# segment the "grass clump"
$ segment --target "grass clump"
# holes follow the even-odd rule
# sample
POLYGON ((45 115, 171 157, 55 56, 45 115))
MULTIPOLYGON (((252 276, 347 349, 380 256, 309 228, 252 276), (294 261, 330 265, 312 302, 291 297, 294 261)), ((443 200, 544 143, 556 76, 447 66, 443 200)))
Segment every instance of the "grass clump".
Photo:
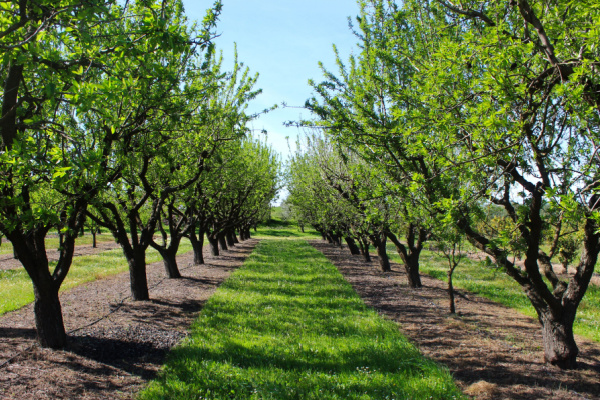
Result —
MULTIPOLYGON (((88 282, 127 271, 128 265, 121 248, 102 252, 92 255, 74 257, 70 271, 61 287, 61 292, 88 282)), ((34 298, 32 283, 25 269, 21 267, 17 269, 0 271, 0 315, 20 308, 32 302, 34 298)), ((162 260, 159 253, 152 249, 148 249, 146 260, 148 264, 162 260)), ((192 250, 188 241, 183 241, 178 252, 179 255, 192 250)), ((52 267, 57 263, 53 262, 52 267)))
MULTIPOLYGON (((502 304, 534 318, 538 318, 535 310, 521 287, 501 269, 495 266, 486 266, 485 262, 464 258, 453 275, 453 281, 455 288, 462 289, 502 304)), ((577 315, 574 326, 574 332, 589 339, 600 342, 600 287, 591 284, 588 289, 578 309, 577 315)), ((447 260, 442 256, 432 251, 423 251, 421 258, 421 271, 433 277, 447 282, 447 260)), ((394 261, 401 262, 400 257, 390 251, 389 253, 394 261)))
POLYGON ((208 301, 185 342, 172 351, 158 379, 140 394, 140 399, 441 399, 462 398, 448 371, 422 356, 399 332, 396 324, 379 316, 375 311, 367 307, 335 268, 325 257, 302 240, 263 240, 246 261, 243 268, 235 272, 208 301))

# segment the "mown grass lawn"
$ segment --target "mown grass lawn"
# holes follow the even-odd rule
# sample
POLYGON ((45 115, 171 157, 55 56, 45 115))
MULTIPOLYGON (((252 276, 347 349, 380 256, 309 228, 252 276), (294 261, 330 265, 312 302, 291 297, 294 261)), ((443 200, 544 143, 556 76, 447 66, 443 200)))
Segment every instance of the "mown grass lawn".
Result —
POLYGON ((302 240, 271 240, 262 240, 240 270, 236 271, 207 302, 197 321, 193 324, 189 338, 171 352, 160 375, 139 395, 140 399, 443 399, 463 398, 448 371, 422 356, 400 333, 396 324, 383 318, 366 306, 333 265, 321 254, 302 240))
MULTIPOLYGON (((483 262, 464 258, 459 265, 453 275, 453 282, 455 287, 481 296, 515 309, 522 313, 538 319, 533 307, 521 287, 502 270, 494 266, 486 266, 483 262)), ((574 328, 575 333, 600 343, 600 288, 594 285, 590 285, 578 310, 574 328)), ((421 258, 421 272, 425 273, 434 278, 447 282, 447 260, 441 255, 431 251, 423 251, 421 258)), ((388 251, 393 261, 402 263, 400 258, 390 245, 388 251)))
MULTIPOLYGON (((70 271, 61 287, 61 292, 85 283, 127 271, 128 265, 121 248, 106 251, 91 255, 74 257, 70 271)), ((32 282, 23 267, 13 270, 0 271, 0 315, 15 310, 34 301, 32 282)), ((148 264, 162 260, 159 253, 152 249, 148 249, 146 260, 148 264)), ((178 254, 182 254, 191 251, 191 246, 187 240, 182 242, 178 254)))

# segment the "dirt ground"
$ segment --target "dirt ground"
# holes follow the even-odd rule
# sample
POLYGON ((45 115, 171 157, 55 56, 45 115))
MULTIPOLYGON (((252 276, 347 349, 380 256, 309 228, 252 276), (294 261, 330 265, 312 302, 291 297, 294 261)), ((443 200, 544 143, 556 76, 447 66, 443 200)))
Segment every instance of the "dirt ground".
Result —
POLYGON ((216 257, 205 254, 206 265, 192 266, 192 253, 177 258, 184 279, 165 279, 162 261, 148 266, 148 277, 151 301, 134 302, 129 299, 129 286, 127 273, 80 286, 61 295, 64 319, 69 335, 69 347, 63 351, 43 350, 36 345, 32 305, 0 317, 0 399, 131 399, 147 381, 153 377, 161 365, 168 350, 186 336, 186 330, 205 302, 227 276, 244 262, 258 241, 253 239, 242 243, 216 257))
POLYGON ((456 298, 458 316, 451 316, 448 312, 448 300, 445 282, 422 276, 423 289, 409 289, 403 267, 392 263, 392 273, 379 272, 376 257, 371 264, 364 263, 360 256, 351 256, 348 251, 321 241, 311 241, 313 246, 324 253, 338 268, 365 301, 383 315, 399 323, 401 329, 426 355, 448 367, 465 393, 478 399, 600 399, 600 344, 576 337, 580 352, 578 370, 566 371, 544 364, 541 333, 539 322, 486 299, 464 293, 456 298))
MULTIPOLYGON (((80 286, 61 295, 65 323, 69 332, 70 346, 64 351, 45 350, 36 346, 32 307, 28 306, 0 317, 0 399, 132 399, 144 384, 156 374, 168 350, 186 336, 186 329, 216 288, 250 253, 258 241, 249 240, 215 258, 206 254, 206 265, 191 266, 191 254, 178 258, 184 280, 165 280, 162 263, 151 264, 147 270, 152 301, 134 302, 130 300, 127 274, 123 274, 80 286)), ((399 266, 393 263, 393 273, 383 273, 378 270, 376 259, 370 264, 364 263, 361 258, 321 241, 312 241, 313 245, 335 264, 366 302, 384 315, 400 324, 400 328, 426 355, 447 366, 464 392, 477 399, 600 399, 600 344, 578 338, 580 369, 566 372, 542 363, 541 336, 537 322, 488 300, 463 292, 457 299, 458 316, 450 316, 447 311, 445 283, 423 276, 423 289, 408 289, 405 275, 399 266)))

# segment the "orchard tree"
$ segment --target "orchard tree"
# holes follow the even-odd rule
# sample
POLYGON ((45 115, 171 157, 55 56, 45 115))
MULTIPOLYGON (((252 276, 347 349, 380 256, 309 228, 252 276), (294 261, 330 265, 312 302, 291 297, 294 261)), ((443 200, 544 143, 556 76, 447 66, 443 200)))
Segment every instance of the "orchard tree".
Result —
POLYGON ((520 0, 515 2, 481 1, 469 2, 459 6, 443 1, 431 5, 431 10, 437 8, 449 13, 448 29, 460 30, 460 41, 446 40, 440 43, 440 56, 431 59, 428 68, 422 70, 424 99, 429 112, 425 117, 435 124, 437 131, 430 155, 445 159, 451 174, 461 171, 463 188, 461 198, 453 202, 453 212, 459 211, 457 222, 472 243, 491 256, 521 285, 535 309, 542 326, 545 358, 549 362, 562 368, 575 368, 578 351, 573 335, 573 325, 578 307, 588 287, 600 250, 598 227, 598 165, 600 82, 597 66, 600 59, 598 30, 600 18, 600 9, 595 2, 553 3, 520 0), (546 284, 540 271, 551 259, 541 248, 545 225, 559 213, 564 224, 584 225, 581 258, 576 271, 567 282, 556 278, 546 284), (504 208, 509 224, 495 235, 486 236, 476 230, 474 224, 481 213, 472 207, 471 197, 484 197, 504 208), (524 271, 513 264, 509 256, 517 252, 524 254, 524 271), (510 231, 519 232, 516 240, 510 237, 510 231))
POLYGON ((123 55, 135 48, 142 37, 154 37, 156 19, 149 19, 145 27, 135 32, 114 31, 110 38, 123 41, 119 49, 110 41, 98 40, 121 16, 121 7, 110 1, 59 1, 24 0, 10 3, 4 2, 0 28, 0 47, 2 51, 2 115, 0 121, 1 146, 0 151, 0 231, 11 240, 16 254, 32 280, 35 298, 34 311, 39 342, 43 347, 62 348, 67 341, 57 292, 68 273, 72 260, 75 240, 85 220, 85 213, 89 201, 118 175, 109 158, 115 144, 122 138, 100 130, 86 131, 80 128, 79 116, 88 110, 84 99, 71 95, 75 89, 93 92, 94 77, 110 65, 130 61, 123 55), (44 238, 52 227, 60 227, 62 242, 57 266, 51 272, 47 258, 44 238))

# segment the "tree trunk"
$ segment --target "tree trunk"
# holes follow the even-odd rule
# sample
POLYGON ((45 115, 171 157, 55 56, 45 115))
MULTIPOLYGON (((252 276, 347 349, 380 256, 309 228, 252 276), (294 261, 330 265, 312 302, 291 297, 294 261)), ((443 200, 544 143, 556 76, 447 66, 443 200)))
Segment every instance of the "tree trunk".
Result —
POLYGON ((385 238, 384 240, 380 240, 376 245, 377 252, 379 260, 379 264, 382 271, 383 272, 387 272, 391 271, 391 268, 388 255, 387 254, 386 247, 386 243, 385 238))
POLYGON ((190 235, 190 242, 192 246, 194 253, 194 265, 199 265, 204 264, 203 252, 204 234, 201 230, 200 233, 197 237, 194 231, 190 235))
POLYGON ((227 231, 225 235, 226 243, 228 247, 232 247, 235 246, 234 234, 230 231, 227 231))
POLYGON ((409 287, 414 288, 418 288, 422 287, 422 283, 420 278, 419 265, 419 253, 414 253, 414 252, 404 260, 405 268, 408 280, 409 287))
POLYGON ((234 246, 236 244, 237 244, 241 243, 240 242, 237 237, 236 232, 237 231, 233 230, 231 232, 234 246))
POLYGON ((455 301, 453 285, 452 277, 453 275, 453 269, 449 269, 447 273, 448 279, 448 287, 449 303, 450 311, 451 315, 456 313, 455 305, 455 301))
POLYGON ((578 348, 575 342, 573 332, 573 324, 574 316, 565 316, 560 320, 547 313, 540 313, 539 319, 542 325, 542 329, 544 346, 544 357, 545 361, 562 369, 574 369, 577 365, 576 360, 578 353, 578 348))
POLYGON ((208 238, 209 243, 210 247, 211 253, 213 256, 219 256, 220 252, 219 253, 218 239, 212 235, 209 235, 208 238))
POLYGON ((165 268, 166 274, 169 279, 178 279, 182 277, 177 265, 176 256, 176 250, 170 249, 160 251, 162 257, 165 268))
POLYGON ((364 261, 369 263, 372 261, 370 255, 369 249, 370 245, 369 244, 366 240, 359 238, 359 243, 361 254, 363 255, 364 261))
POLYGON ((352 255, 360 255, 361 253, 360 249, 357 245, 355 241, 352 237, 348 236, 347 236, 344 238, 352 255))
POLYGON ((368 236, 371 242, 376 249, 378 255, 378 259, 380 267, 383 272, 387 272, 391 271, 391 268, 388 255, 386 249, 386 236, 383 234, 373 234, 368 236))
POLYGON ((97 247, 96 233, 96 229, 92 229, 91 231, 92 237, 92 247, 95 248, 97 247))
POLYGON ((149 300, 149 295, 146 272, 146 268, 145 249, 134 249, 133 254, 129 255, 126 254, 128 261, 130 277, 130 287, 132 298, 135 301, 149 300))
POLYGON ((226 241, 225 234, 223 233, 217 235, 217 239, 219 244, 220 249, 223 251, 227 251, 228 249, 227 243, 226 241))
POLYGON ((47 348, 60 349, 65 347, 67 342, 67 337, 64 325, 58 291, 51 282, 38 282, 33 284, 35 297, 34 306, 35 321, 38 340, 41 346, 47 348))

